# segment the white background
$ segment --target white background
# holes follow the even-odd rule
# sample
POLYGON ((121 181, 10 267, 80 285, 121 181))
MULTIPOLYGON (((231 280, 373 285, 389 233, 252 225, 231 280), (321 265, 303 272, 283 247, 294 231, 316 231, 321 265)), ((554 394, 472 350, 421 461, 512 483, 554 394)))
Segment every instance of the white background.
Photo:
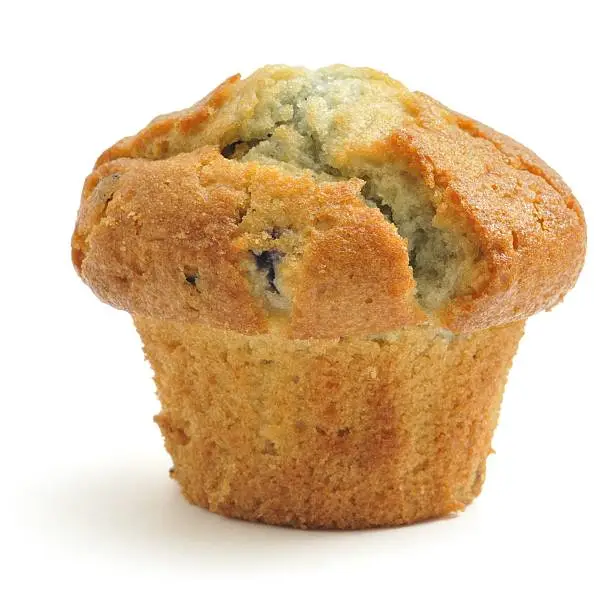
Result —
POLYGON ((610 310, 612 130, 610 18, 604 13, 606 2, 452 2, 249 2, 200 2, 189 5, 176 1, 138 6, 128 2, 16 3, 0 15, 2 93, 0 247, 2 333, 0 524, 0 609, 5 610, 235 610, 363 609, 478 610, 610 610, 611 482, 610 310), (188 505, 166 473, 170 463, 152 416, 159 411, 150 374, 128 315, 101 304, 78 279, 70 264, 69 243, 83 181, 99 152, 143 126, 152 116, 192 104, 230 74, 250 72, 266 62, 317 66, 335 63, 373 66, 526 143, 564 176, 585 208, 589 231, 589 253, 580 282, 559 308, 530 320, 510 378, 482 496, 460 517, 405 528, 359 532, 303 532, 227 520, 188 505))

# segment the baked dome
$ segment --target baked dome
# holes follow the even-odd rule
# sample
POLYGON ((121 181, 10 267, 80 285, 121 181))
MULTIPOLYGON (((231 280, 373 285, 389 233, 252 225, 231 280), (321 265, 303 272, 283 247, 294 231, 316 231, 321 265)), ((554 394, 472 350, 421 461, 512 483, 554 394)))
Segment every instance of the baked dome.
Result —
POLYGON ((469 332, 522 319, 555 305, 575 283, 585 256, 585 226, 581 208, 561 178, 532 152, 514 141, 373 70, 334 66, 315 71, 271 65, 243 80, 234 75, 192 108, 156 118, 135 136, 121 140, 101 155, 85 184, 73 242, 73 261, 82 278, 102 300, 136 315, 210 325, 249 334, 273 332, 297 339, 376 334, 427 322, 457 332, 469 332))

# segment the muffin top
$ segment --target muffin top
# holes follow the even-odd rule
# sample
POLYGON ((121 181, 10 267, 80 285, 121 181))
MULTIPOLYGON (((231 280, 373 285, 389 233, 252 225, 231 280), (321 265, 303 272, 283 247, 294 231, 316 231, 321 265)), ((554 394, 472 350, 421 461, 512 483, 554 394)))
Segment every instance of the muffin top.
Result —
POLYGON ((155 118, 147 127, 103 152, 85 183, 72 244, 74 265, 82 278, 104 302, 138 315, 223 327, 247 334, 272 332, 303 339, 377 334, 425 323, 460 333, 505 324, 554 306, 574 284, 584 260, 586 239, 583 211, 562 179, 529 149, 374 70, 332 66, 317 71, 269 65, 243 80, 234 75, 189 109, 155 118))

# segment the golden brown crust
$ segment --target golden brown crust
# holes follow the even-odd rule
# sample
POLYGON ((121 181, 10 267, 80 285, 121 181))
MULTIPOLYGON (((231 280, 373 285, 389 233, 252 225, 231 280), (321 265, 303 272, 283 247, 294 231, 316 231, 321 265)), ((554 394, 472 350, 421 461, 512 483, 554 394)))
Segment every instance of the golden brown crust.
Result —
POLYGON ((76 264, 83 278, 103 300, 135 314, 225 327, 244 333, 266 332, 272 322, 291 337, 323 337, 374 333, 418 323, 424 318, 413 297, 414 286, 404 242, 378 211, 367 207, 359 195, 360 180, 318 184, 310 177, 291 177, 272 167, 237 163, 224 159, 214 147, 205 147, 161 161, 122 159, 101 165, 87 181, 73 243, 76 264), (263 300, 251 292, 244 270, 254 251, 281 248, 286 252, 286 274, 296 280, 293 308, 276 314, 269 322, 263 300), (356 275, 366 260, 369 264, 366 272, 356 275), (189 284, 188 275, 198 279, 189 284))
POLYGON ((515 141, 473 120, 450 111, 424 94, 415 93, 410 102, 410 113, 414 120, 380 147, 377 153, 393 160, 403 159, 411 166, 417 166, 424 179, 438 196, 436 221, 442 225, 454 223, 469 230, 486 264, 486 274, 475 292, 454 299, 440 316, 443 324, 455 331, 467 331, 522 319, 555 305, 575 283, 583 264, 586 246, 585 222, 581 208, 569 189, 557 174, 532 152, 515 141))
POLYGON ((427 327, 413 327, 392 338, 303 341, 287 340, 272 334, 251 337, 202 326, 135 317, 135 322, 154 370, 162 411, 156 419, 174 463, 172 473, 189 501, 221 514, 252 520, 305 527, 354 528, 409 523, 462 510, 480 493, 506 375, 524 326, 521 322, 464 336, 444 336, 427 327))
POLYGON ((404 245, 394 237, 389 236, 387 224, 378 219, 373 223, 365 223, 356 217, 351 223, 322 232, 317 232, 305 251, 297 286, 292 317, 292 332, 290 336, 294 338, 320 338, 355 335, 356 330, 370 334, 424 322, 425 317, 415 301, 413 294, 414 282, 411 275, 406 273, 408 263, 404 245))
MULTIPOLYGON (((375 211, 369 211, 354 186, 315 184, 309 176, 291 176, 268 167, 223 160, 217 150, 237 135, 239 117, 234 107, 253 108, 257 83, 234 76, 192 108, 155 119, 136 136, 124 139, 102 154, 86 183, 73 243, 73 260, 83 278, 103 300, 140 315, 210 324, 250 334, 274 329, 293 337, 331 337, 396 329, 423 321, 424 315, 414 303, 414 283, 405 252, 394 229, 375 211), (248 252, 259 245, 276 247, 261 236, 279 221, 272 214, 284 214, 286 225, 302 222, 284 266, 292 302, 289 314, 271 311, 253 289, 246 273, 248 252), (197 266, 201 288, 186 286, 180 270, 197 266), (93 187, 102 177, 117 174, 122 178, 110 178, 97 192, 93 187), (249 217, 268 221, 249 231, 249 217), (324 231, 320 218, 330 213, 334 220, 324 231), (262 194, 256 207, 247 204, 256 190, 262 194), (105 194, 111 187, 115 195, 105 204, 105 194), (343 207, 336 206, 335 197, 348 203, 343 207), (304 222, 303 207, 311 214, 304 222), (242 222, 245 206, 250 212, 242 222)), ((433 319, 456 332, 474 330, 522 319, 556 304, 575 283, 585 255, 585 224, 580 207, 561 178, 528 149, 489 128, 449 110, 423 94, 411 93, 389 80, 406 109, 405 126, 373 144, 349 143, 345 155, 364 155, 379 163, 403 164, 417 169, 432 191, 437 212, 434 223, 468 234, 481 256, 471 290, 456 297, 433 319)), ((292 75, 292 68, 275 68, 275 77, 292 75)))
POLYGON ((190 150, 185 141, 198 136, 214 114, 228 99, 236 88, 236 84, 240 82, 240 75, 237 74, 227 79, 208 95, 191 107, 183 110, 159 116, 154 119, 142 130, 136 135, 124 138, 105 151, 96 161, 95 168, 116 159, 127 158, 163 159, 184 151, 190 150))
POLYGON ((101 182, 90 181, 87 185, 82 212, 73 243, 82 277, 104 301, 131 312, 180 320, 197 321, 219 326, 227 326, 246 332, 255 333, 265 328, 263 311, 251 297, 247 282, 238 267, 240 253, 230 246, 240 208, 245 203, 246 193, 227 189, 222 193, 218 193, 213 206, 202 206, 202 188, 198 175, 199 168, 216 152, 207 150, 198 155, 177 156, 164 162, 147 163, 140 160, 118 160, 100 167, 96 172, 101 182), (104 189, 103 212, 98 214, 97 224, 90 228, 83 224, 91 208, 100 208, 98 190, 104 189), (207 289, 202 292, 187 282, 186 277, 192 268, 198 269, 198 285, 207 289), (107 200, 104 182, 110 178, 114 180, 112 196, 107 200), (87 197, 90 188, 92 195, 87 197))

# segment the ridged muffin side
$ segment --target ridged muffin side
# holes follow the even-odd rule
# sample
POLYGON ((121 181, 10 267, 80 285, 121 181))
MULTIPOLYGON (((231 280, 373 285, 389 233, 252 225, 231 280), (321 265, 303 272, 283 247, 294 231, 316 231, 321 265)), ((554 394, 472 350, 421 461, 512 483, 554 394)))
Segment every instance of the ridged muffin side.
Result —
POLYGON ((522 322, 465 335, 442 334, 430 328, 415 327, 399 333, 365 339, 319 340, 286 340, 270 334, 251 336, 195 325, 135 317, 135 322, 154 370, 162 411, 156 418, 175 466, 171 472, 189 501, 223 515, 262 522, 314 528, 354 528, 406 524, 463 510, 480 492, 507 373, 523 330, 522 322))

